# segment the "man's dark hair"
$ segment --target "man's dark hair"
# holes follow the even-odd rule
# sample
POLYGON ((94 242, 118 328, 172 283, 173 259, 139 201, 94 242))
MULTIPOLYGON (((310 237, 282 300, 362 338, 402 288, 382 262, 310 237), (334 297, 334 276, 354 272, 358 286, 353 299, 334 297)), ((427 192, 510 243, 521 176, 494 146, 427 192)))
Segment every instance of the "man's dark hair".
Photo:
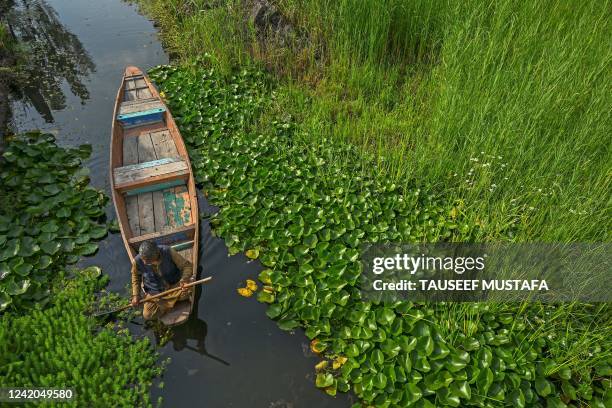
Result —
POLYGON ((146 260, 150 260, 154 261, 158 259, 160 254, 159 248, 155 242, 151 241, 144 241, 139 247, 139 255, 146 260))

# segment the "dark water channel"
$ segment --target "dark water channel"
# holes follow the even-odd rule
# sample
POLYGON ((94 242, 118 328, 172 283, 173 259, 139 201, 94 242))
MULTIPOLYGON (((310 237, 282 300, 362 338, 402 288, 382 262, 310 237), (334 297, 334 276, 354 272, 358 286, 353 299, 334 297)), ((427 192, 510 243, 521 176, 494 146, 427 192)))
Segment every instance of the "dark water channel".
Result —
MULTIPOLYGON (((314 387, 314 367, 319 360, 309 352, 308 340, 301 331, 294 333, 282 332, 265 314, 265 307, 252 298, 243 298, 237 295, 236 288, 247 278, 256 277, 261 267, 257 262, 248 262, 243 255, 229 257, 223 241, 212 236, 208 223, 202 222, 199 276, 214 276, 213 282, 201 290, 197 310, 188 323, 174 330, 171 340, 159 349, 163 359, 171 357, 163 379, 164 387, 152 389, 154 401, 161 394, 167 407, 347 407, 352 403, 346 395, 331 398, 314 387)), ((93 146, 93 154, 88 163, 93 185, 109 193, 108 162, 111 120, 114 98, 125 65, 135 65, 145 69, 168 62, 168 57, 161 46, 154 25, 138 13, 135 7, 119 0, 56 0, 40 1, 16 0, 11 23, 16 34, 31 41, 37 63, 34 68, 37 80, 12 100, 13 126, 17 131, 40 129, 56 134, 60 145, 69 146, 87 143, 93 146)), ((101 244, 98 254, 83 261, 84 265, 99 265, 111 278, 108 290, 124 293, 129 279, 129 261, 119 234, 110 234, 101 244)), ((155 335, 134 324, 133 332, 149 336, 155 344, 155 335)), ((211 212, 208 203, 201 197, 201 212, 211 212)), ((107 211, 109 218, 115 218, 110 202, 107 211)))

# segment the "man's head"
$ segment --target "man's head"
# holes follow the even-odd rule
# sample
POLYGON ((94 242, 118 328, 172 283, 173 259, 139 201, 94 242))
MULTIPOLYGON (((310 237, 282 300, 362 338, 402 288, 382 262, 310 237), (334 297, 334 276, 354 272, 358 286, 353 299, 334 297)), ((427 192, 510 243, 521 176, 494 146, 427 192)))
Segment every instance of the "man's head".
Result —
POLYGON ((139 250, 139 254, 143 262, 148 265, 153 264, 158 264, 160 261, 160 252, 159 248, 155 242, 151 241, 145 241, 140 245, 139 250))

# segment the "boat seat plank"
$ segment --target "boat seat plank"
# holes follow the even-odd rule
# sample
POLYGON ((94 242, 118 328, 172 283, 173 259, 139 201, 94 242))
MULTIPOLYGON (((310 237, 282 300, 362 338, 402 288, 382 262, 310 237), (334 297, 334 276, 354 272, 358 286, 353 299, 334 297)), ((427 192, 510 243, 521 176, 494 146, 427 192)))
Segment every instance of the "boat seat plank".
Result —
POLYGON ((171 227, 178 227, 192 223, 190 199, 187 188, 183 185, 175 188, 174 191, 164 191, 164 200, 167 220, 167 224, 171 227))
POLYGON ((159 131, 151 132, 151 136, 154 147, 156 153, 158 158, 173 157, 179 156, 179 154, 173 139, 170 132, 166 129, 159 131))
POLYGON ((165 106, 160 100, 153 98, 143 100, 131 101, 121 103, 118 114, 121 115, 127 115, 154 109, 165 109, 165 106))
POLYGON ((154 167, 183 161, 183 159, 179 157, 165 157, 163 158, 154 160, 140 163, 136 161, 134 164, 126 165, 114 169, 114 174, 117 179, 117 176, 127 174, 154 167))
POLYGON ((137 249, 141 242, 152 240, 158 244, 171 245, 171 244, 188 240, 193 240, 195 228, 194 223, 177 228, 171 228, 169 227, 165 228, 161 231, 147 234, 143 234, 129 238, 128 242, 137 249))
POLYGON ((127 166, 115 169, 114 174, 115 188, 124 191, 137 188, 168 181, 187 178, 189 174, 189 170, 186 162, 182 160, 178 160, 144 167, 145 168, 132 167, 125 169, 127 166))

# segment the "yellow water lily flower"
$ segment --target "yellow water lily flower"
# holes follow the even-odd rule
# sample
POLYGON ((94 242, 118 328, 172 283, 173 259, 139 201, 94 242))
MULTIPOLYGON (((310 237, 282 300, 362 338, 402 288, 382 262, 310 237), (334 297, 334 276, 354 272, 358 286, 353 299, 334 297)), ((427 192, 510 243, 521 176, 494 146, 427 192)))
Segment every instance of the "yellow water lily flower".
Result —
POLYGON ((250 289, 246 287, 244 288, 237 288, 237 293, 244 297, 251 297, 254 293, 254 291, 250 290, 250 289))
POLYGON ((257 283, 254 280, 248 279, 246 281, 246 288, 254 292, 257 291, 258 287, 257 283))

